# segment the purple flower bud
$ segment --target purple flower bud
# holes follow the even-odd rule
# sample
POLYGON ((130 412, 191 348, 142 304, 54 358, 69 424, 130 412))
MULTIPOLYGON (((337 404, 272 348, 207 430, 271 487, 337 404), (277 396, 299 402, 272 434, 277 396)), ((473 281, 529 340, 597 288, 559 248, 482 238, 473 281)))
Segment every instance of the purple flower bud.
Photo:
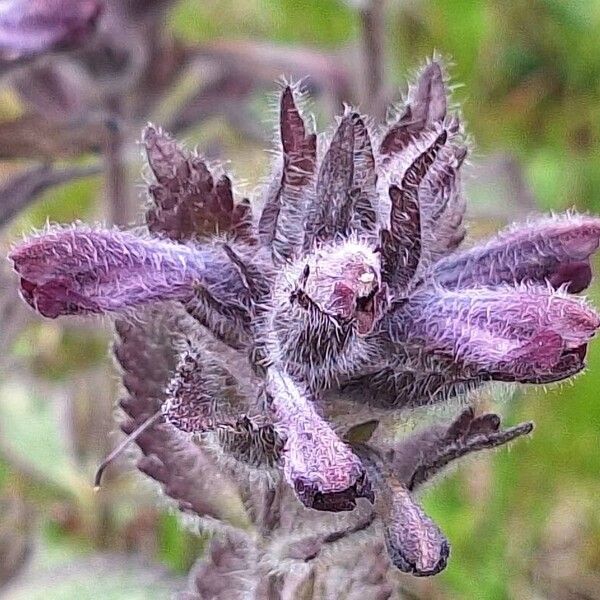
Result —
POLYGON ((430 288, 415 295, 404 305, 397 309, 390 332, 393 340, 397 342, 410 340, 412 344, 421 344, 428 354, 453 361, 464 376, 485 377, 506 381, 519 381, 524 383, 545 382, 562 379, 583 368, 587 342, 593 337, 600 325, 600 318, 583 300, 544 288, 523 286, 518 288, 478 288, 461 290, 456 292, 430 288))
POLYGON ((373 502, 374 497, 360 460, 317 413, 313 403, 304 395, 290 377, 270 368, 268 376, 268 392, 271 399, 271 409, 276 419, 275 426, 276 430, 285 440, 282 456, 284 476, 302 502, 307 506, 316 510, 339 511, 352 510, 356 504, 356 498, 364 497, 373 502))
POLYGON ((8 0, 0 5, 0 58, 17 59, 65 47, 75 46, 85 41, 94 30, 103 5, 101 0, 8 0))
POLYGON ((555 217, 547 217, 527 225, 509 228, 486 243, 463 252, 445 257, 435 265, 434 276, 437 282, 452 289, 482 285, 488 286, 526 281, 542 283, 547 279, 555 288, 566 284, 571 293, 580 292, 589 285, 591 278, 589 258, 598 249, 600 242, 600 218, 566 214, 555 217))
POLYGON ((55 228, 43 234, 30 238, 14 249, 9 256, 21 278, 21 292, 24 299, 36 310, 46 317, 54 318, 60 315, 126 311, 130 307, 153 301, 170 300, 183 300, 189 297, 205 274, 204 254, 186 246, 165 241, 145 239, 127 232, 86 228, 55 228))
POLYGON ((436 525, 415 502, 405 484, 398 479, 390 470, 388 465, 389 457, 383 458, 380 454, 364 444, 355 444, 354 448, 361 458, 377 491, 377 501, 375 509, 384 526, 384 534, 387 550, 391 561, 399 570, 418 576, 429 576, 437 574, 446 567, 450 547, 444 535, 436 525))
POLYGON ((402 485, 390 478, 388 482, 392 496, 388 520, 386 524, 385 537, 386 544, 391 561, 401 571, 411 573, 417 576, 432 576, 443 570, 446 566, 450 551, 450 547, 444 535, 433 521, 411 497, 407 489, 402 485))

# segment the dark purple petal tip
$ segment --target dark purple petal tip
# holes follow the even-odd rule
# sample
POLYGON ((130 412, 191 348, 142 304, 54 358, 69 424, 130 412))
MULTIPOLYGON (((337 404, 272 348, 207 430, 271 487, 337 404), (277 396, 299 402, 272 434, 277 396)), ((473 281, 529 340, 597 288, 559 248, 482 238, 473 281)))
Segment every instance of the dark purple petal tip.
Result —
POLYGON ((319 454, 328 450, 317 441, 313 450, 306 450, 301 462, 295 465, 291 463, 293 451, 289 441, 283 452, 283 461, 284 473, 287 480, 292 486, 299 500, 306 506, 315 510, 334 512, 349 511, 355 509, 357 498, 365 498, 373 504, 375 497, 370 482, 358 458, 348 450, 344 449, 329 459, 335 464, 327 465, 328 460, 319 454), (309 463, 304 463, 305 458, 309 463))
POLYGON ((306 506, 315 510, 333 512, 352 511, 356 506, 356 500, 359 498, 366 498, 373 505, 375 497, 366 474, 363 473, 353 485, 343 490, 322 492, 314 481, 306 480, 303 476, 296 479, 294 485, 294 489, 299 500, 306 506))
POLYGON ((89 314, 100 313, 103 311, 98 304, 71 289, 68 280, 56 280, 40 285, 25 279, 21 279, 21 296, 33 309, 44 317, 53 319, 59 316, 74 314, 89 314))

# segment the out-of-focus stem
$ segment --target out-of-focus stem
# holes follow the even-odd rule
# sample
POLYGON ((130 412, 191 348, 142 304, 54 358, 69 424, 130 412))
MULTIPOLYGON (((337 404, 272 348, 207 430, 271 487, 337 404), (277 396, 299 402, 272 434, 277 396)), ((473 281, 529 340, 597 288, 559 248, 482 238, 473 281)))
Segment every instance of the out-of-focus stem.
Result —
POLYGON ((363 75, 363 101, 366 111, 373 116, 380 118, 385 117, 385 27, 384 17, 386 0, 368 0, 360 11, 361 33, 361 44, 363 75))
POLYGON ((9 444, 0 439, 0 461, 8 465, 10 469, 23 479, 26 485, 37 491, 42 490, 48 495, 54 498, 72 500, 76 495, 76 491, 67 485, 63 485, 62 482, 50 476, 44 471, 11 448, 9 444))
POLYGON ((123 148, 124 142, 121 121, 121 101, 117 98, 111 98, 108 104, 109 115, 106 122, 107 133, 104 156, 105 160, 105 194, 109 218, 112 224, 123 225, 127 223, 129 218, 126 169, 123 154, 123 148))

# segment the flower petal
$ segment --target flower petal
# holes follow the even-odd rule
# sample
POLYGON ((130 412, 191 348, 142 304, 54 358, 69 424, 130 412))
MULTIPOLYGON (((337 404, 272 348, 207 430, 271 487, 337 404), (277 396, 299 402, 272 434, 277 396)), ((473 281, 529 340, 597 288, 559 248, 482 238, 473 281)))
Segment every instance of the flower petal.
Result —
POLYGON ((542 283, 548 280, 554 288, 565 285, 571 293, 581 292, 591 281, 590 256, 597 251, 600 244, 600 218, 570 214, 564 214, 556 217, 547 217, 534 222, 505 230, 486 243, 458 254, 451 255, 440 260, 433 269, 433 276, 439 284, 452 289, 456 289, 478 285, 490 286, 505 283, 518 283, 524 281, 542 283))
MULTIPOLYGON (((192 295, 195 287, 207 279, 206 259, 210 258, 207 252, 198 251, 186 246, 164 241, 145 239, 128 232, 86 228, 54 228, 44 234, 30 238, 14 249, 9 256, 21 278, 21 289, 24 299, 41 314, 51 318, 68 314, 102 313, 114 311, 121 312, 142 303, 165 300, 184 300, 192 295)), ((223 263, 228 264, 224 256, 223 263)))
POLYGON ((388 478, 388 484, 392 492, 392 501, 389 518, 386 524, 385 541, 391 561, 398 569, 421 577, 434 575, 442 571, 446 567, 451 548, 444 535, 435 523, 412 498, 407 489, 392 478, 388 478))
POLYGON ((441 361, 452 360, 464 377, 478 377, 527 383, 547 382, 562 379, 583 368, 586 344, 594 335, 600 325, 600 318, 583 300, 548 288, 520 286, 514 287, 464 289, 456 292, 433 288, 427 288, 414 296, 405 304, 396 309, 389 328, 391 339, 396 343, 417 345, 423 354, 441 361))
POLYGON ((302 502, 311 508, 333 512, 351 510, 356 506, 356 498, 363 497, 374 500, 373 494, 360 460, 317 413, 312 403, 289 376, 275 369, 268 369, 267 385, 271 408, 275 418, 275 429, 285 440, 282 456, 284 476, 302 502))

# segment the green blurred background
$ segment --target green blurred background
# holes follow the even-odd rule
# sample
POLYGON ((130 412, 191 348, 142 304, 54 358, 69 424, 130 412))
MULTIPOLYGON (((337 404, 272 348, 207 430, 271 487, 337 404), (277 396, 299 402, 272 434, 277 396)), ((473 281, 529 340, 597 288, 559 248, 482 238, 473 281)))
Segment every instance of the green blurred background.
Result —
MULTIPOLYGON (((28 576, 6 594, 10 599, 162 598, 181 586, 187 570, 202 550, 203 538, 192 533, 158 501, 154 490, 126 468, 113 475, 105 491, 95 496, 90 486, 95 464, 115 440, 111 405, 118 387, 108 352, 109 329, 102 321, 81 323, 46 322, 30 317, 0 358, 0 499, 0 543, 29 554, 28 576), (131 565, 110 558, 115 551, 136 551, 131 565), (101 592, 92 585, 100 576, 104 584, 101 592)), ((390 1, 385 21, 387 43, 386 78, 395 88, 404 89, 405 77, 436 51, 452 60, 450 74, 458 85, 452 98, 461 103, 474 142, 471 194, 474 236, 530 211, 511 196, 516 177, 543 210, 575 208, 600 214, 600 2, 596 0, 418 1, 390 1), (511 170, 496 177, 497 167, 508 164, 511 170)), ((591 346, 588 371, 573 383, 556 388, 505 394, 500 408, 509 422, 533 419, 537 427, 531 440, 465 464, 425 495, 425 505, 452 542, 452 558, 446 571, 434 579, 406 584, 415 598, 501 600, 507 598, 600 599, 600 380, 600 344, 591 346)), ((251 39, 318 48, 342 55, 357 45, 361 27, 355 5, 334 0, 183 0, 172 10, 168 25, 190 42, 209 42, 216 39, 251 39)), ((97 219, 104 213, 97 207, 103 182, 97 177, 54 190, 14 221, 2 242, 3 251, 21 232, 50 220, 97 219)), ((243 139, 218 117, 196 126, 186 139, 199 144, 219 142, 223 157, 233 157, 233 170, 255 185, 268 168, 268 157, 259 144, 243 139)), ((19 107, 8 91, 2 90, 0 119, 10 119, 19 107)), ((258 120, 264 118, 265 98, 257 93, 253 109, 258 120)), ((600 287, 596 284, 588 295, 600 306, 600 287)), ((130 185, 142 182, 133 174, 130 185)))

